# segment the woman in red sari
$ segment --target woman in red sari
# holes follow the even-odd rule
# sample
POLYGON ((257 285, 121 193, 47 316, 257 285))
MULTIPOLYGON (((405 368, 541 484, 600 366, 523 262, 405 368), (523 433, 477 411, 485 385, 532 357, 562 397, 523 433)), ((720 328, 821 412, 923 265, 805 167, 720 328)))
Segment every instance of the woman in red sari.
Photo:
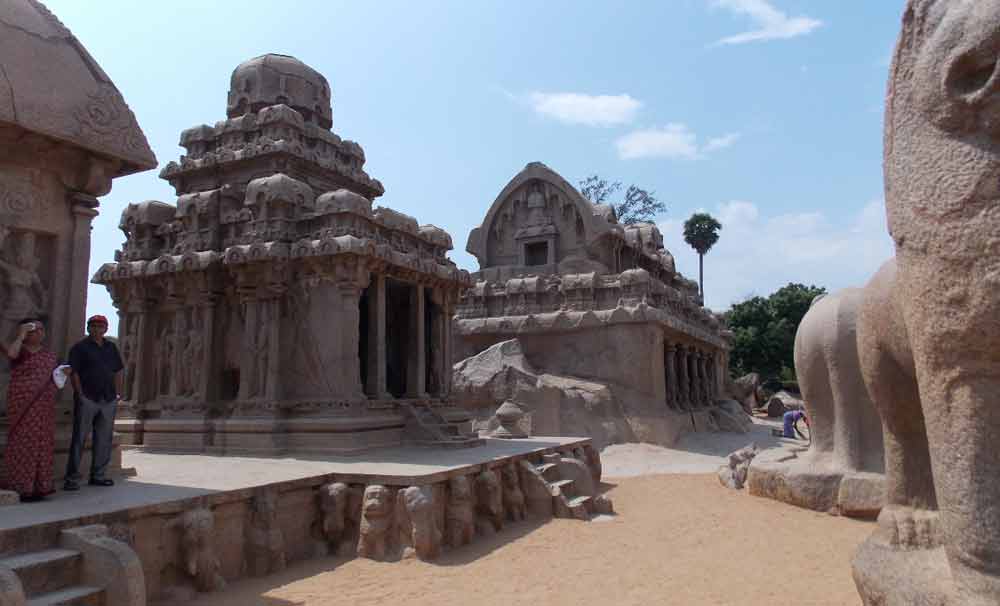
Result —
POLYGON ((10 378, 7 396, 8 437, 4 459, 8 488, 18 493, 23 501, 37 501, 54 492, 53 485, 53 463, 56 386, 53 379, 53 372, 57 365, 57 356, 43 347, 45 329, 42 320, 33 319, 20 323, 15 340, 5 350, 10 363, 10 378))

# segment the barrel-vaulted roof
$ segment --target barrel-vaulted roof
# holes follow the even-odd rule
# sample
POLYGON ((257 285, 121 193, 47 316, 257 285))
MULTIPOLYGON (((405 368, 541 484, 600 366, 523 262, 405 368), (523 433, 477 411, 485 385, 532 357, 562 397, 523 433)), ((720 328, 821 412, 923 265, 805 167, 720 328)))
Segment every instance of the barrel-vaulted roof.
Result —
POLYGON ((144 135, 117 88, 76 38, 46 7, 36 0, 1 0, 0 5, 0 123, 13 124, 26 130, 69 143, 97 154, 120 160, 119 176, 156 167, 156 159, 144 135))
POLYGON ((482 224, 470 233, 466 248, 467 252, 477 257, 482 269, 487 265, 487 235, 496 217, 509 197, 522 186, 534 180, 541 180, 560 190, 568 201, 575 205, 584 224, 586 242, 590 243, 611 232, 622 231, 612 211, 609 216, 605 205, 595 205, 583 197, 578 190, 552 169, 540 162, 532 162, 511 179, 499 194, 488 211, 482 224))

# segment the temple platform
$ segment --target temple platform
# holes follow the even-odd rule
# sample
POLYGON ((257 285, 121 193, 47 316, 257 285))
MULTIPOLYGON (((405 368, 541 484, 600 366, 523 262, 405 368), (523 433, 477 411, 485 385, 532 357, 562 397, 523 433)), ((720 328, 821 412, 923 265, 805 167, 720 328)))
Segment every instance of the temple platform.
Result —
POLYGON ((475 529, 462 544, 485 532, 501 531, 503 521, 513 514, 508 503, 515 493, 530 506, 540 491, 532 484, 539 478, 544 496, 562 500, 569 508, 553 503, 547 515, 558 515, 589 499, 571 490, 575 482, 596 486, 601 463, 588 438, 539 437, 513 440, 486 439, 481 447, 462 449, 408 446, 377 449, 358 456, 224 457, 201 454, 172 454, 124 448, 123 467, 136 469, 136 475, 107 488, 83 485, 79 492, 59 492, 43 502, 0 506, 0 576, 23 560, 35 561, 49 553, 65 553, 79 532, 94 528, 100 537, 136 554, 128 577, 140 574, 147 599, 161 600, 196 591, 206 591, 245 576, 258 576, 279 570, 289 562, 333 553, 354 554, 371 516, 371 494, 383 493, 385 552, 375 559, 396 559, 404 553, 411 532, 401 491, 416 486, 429 498, 438 530, 434 533, 441 548, 452 548, 454 518, 466 517, 475 529), (586 478, 554 477, 549 473, 569 462, 585 472, 586 478), (326 495, 339 491, 344 495, 332 510, 326 495), (333 532, 329 515, 335 510, 341 517, 333 532), (552 484, 541 481, 543 473, 552 484))

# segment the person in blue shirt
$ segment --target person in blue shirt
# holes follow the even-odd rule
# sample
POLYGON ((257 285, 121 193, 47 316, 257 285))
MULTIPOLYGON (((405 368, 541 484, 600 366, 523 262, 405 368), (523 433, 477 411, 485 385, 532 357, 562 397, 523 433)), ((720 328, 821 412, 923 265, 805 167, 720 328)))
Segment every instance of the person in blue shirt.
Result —
POLYGON ((792 410, 784 413, 783 418, 783 428, 782 437, 795 439, 797 437, 803 440, 809 439, 799 430, 798 423, 803 420, 807 427, 809 426, 808 418, 803 410, 792 410))

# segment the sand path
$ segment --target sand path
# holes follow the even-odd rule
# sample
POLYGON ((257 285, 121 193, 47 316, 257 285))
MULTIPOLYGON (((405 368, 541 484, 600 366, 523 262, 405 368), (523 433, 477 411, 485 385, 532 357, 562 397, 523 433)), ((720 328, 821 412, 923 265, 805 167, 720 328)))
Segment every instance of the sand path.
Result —
POLYGON ((607 521, 586 523, 564 520, 508 526, 500 536, 442 556, 434 564, 411 560, 394 563, 379 563, 362 559, 318 559, 295 564, 287 571, 265 578, 238 582, 221 594, 199 597, 195 606, 267 606, 365 604, 428 606, 471 604, 486 606, 515 605, 643 605, 840 606, 861 604, 851 579, 850 558, 857 545, 872 531, 872 524, 800 509, 723 488, 714 475, 659 475, 613 480, 610 492, 619 515, 607 521))

